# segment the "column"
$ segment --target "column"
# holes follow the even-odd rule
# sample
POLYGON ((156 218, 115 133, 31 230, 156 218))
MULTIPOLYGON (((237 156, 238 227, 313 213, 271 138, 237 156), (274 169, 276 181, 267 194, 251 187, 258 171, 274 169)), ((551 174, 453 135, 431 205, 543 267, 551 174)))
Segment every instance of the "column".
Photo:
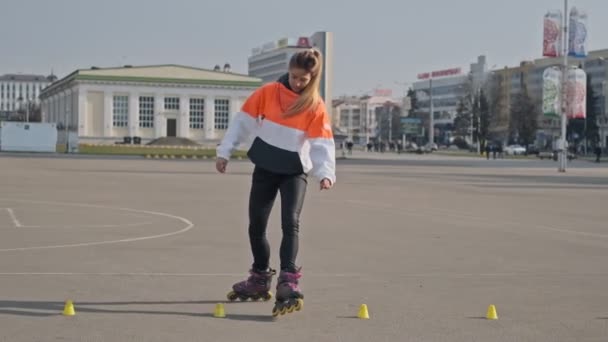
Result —
POLYGON ((68 131, 73 130, 71 129, 76 129, 75 120, 73 120, 72 105, 72 91, 73 90, 69 89, 64 92, 63 93, 63 109, 65 114, 66 120, 68 127, 68 131))
POLYGON ((165 136, 166 136, 166 127, 165 129, 166 122, 164 122, 164 115, 162 115, 163 110, 164 106, 164 99, 162 95, 156 93, 155 97, 154 108, 155 106, 154 120, 154 124, 155 138, 159 138, 165 136))
MULTIPOLYGON (((48 117, 48 113, 47 106, 48 98, 40 102, 41 120, 41 122, 49 122, 48 117)), ((2 110, 1 106, 0 109, 1 110, 2 110)))
POLYGON ((86 113, 86 102, 87 90, 84 88, 79 88, 78 93, 78 113, 79 133, 77 133, 81 136, 88 136, 89 132, 89 128, 88 123, 86 119, 87 118, 86 113))
POLYGON ((56 122, 59 123, 64 121, 61 116, 60 105, 60 93, 57 93, 54 97, 54 114, 56 122))
POLYGON ((51 115, 51 121, 57 124, 59 123, 58 112, 58 95, 56 94, 50 97, 51 104, 50 102, 51 110, 50 108, 51 115))
POLYGON ((104 104, 103 137, 111 137, 113 129, 113 97, 111 92, 105 90, 104 95, 104 104))
POLYGON ((190 127, 189 123, 190 115, 189 117, 190 111, 189 97, 184 95, 180 96, 180 105, 179 103, 180 108, 178 122, 177 137, 190 138, 190 127))
POLYGON ((129 94, 128 120, 129 136, 133 137, 135 136, 139 136, 139 93, 133 92, 129 94))
POLYGON ((242 99, 238 97, 234 96, 236 97, 231 97, 230 102, 230 109, 229 124, 231 123, 235 115, 240 111, 241 107, 242 99))
POLYGON ((69 119, 67 115, 66 104, 67 97, 65 91, 59 93, 58 104, 59 109, 58 111, 59 117, 59 121, 63 122, 65 128, 66 126, 69 131, 69 119))
POLYGON ((215 96, 207 96, 205 99, 204 127, 205 135, 205 139, 215 139, 215 96))

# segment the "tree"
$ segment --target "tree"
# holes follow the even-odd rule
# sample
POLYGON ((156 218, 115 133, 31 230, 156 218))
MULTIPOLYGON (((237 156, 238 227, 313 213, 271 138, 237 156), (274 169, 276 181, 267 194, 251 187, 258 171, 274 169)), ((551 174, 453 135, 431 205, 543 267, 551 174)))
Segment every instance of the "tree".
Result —
POLYGON ((408 115, 410 117, 417 117, 418 104, 418 100, 415 92, 411 87, 408 91, 407 95, 410 99, 410 107, 408 115))
POLYGON ((528 93, 527 88, 524 86, 521 92, 514 96, 512 103, 511 110, 510 131, 511 139, 516 142, 520 143, 525 147, 534 142, 538 125, 539 114, 540 110, 528 93))
POLYGON ((395 140, 401 140, 401 139, 403 132, 403 128, 401 124, 401 117, 402 107, 398 106, 393 106, 391 111, 392 129, 392 139, 395 140))
POLYGON ((598 115, 597 107, 596 105, 599 98, 596 96, 591 84, 591 76, 592 75, 588 74, 587 79, 587 90, 586 105, 587 109, 586 128, 585 132, 586 134, 587 141, 591 142, 594 146, 598 143, 600 139, 599 134, 599 129, 597 121, 598 115))
MULTIPOLYGON (((472 83, 472 76, 469 75, 468 79, 462 86, 463 94, 458 103, 457 112, 454 121, 454 125, 455 135, 465 139, 471 136, 475 118, 475 98, 472 83)), ((470 141, 472 144, 474 141, 470 141)))
POLYGON ((490 132, 490 126, 492 121, 491 116, 490 104, 483 87, 476 91, 473 88, 473 81, 470 75, 468 80, 463 86, 463 95, 459 101, 456 116, 454 120, 455 131, 455 135, 462 138, 472 136, 472 143, 478 143, 483 147, 489 138, 490 132))
POLYGON ((454 120, 454 136, 462 138, 468 137, 470 135, 471 123, 471 111, 467 104, 468 103, 464 97, 459 100, 457 108, 457 113, 454 120))
POLYGON ((484 91, 481 90, 478 96, 479 102, 478 100, 479 107, 478 112, 478 116, 474 126, 475 131, 477 135, 477 139, 481 146, 485 146, 489 138, 490 130, 491 119, 490 114, 490 106, 484 91))
POLYGON ((491 73, 488 79, 485 88, 485 92, 489 105, 489 109, 488 118, 489 122, 488 135, 488 140, 492 139, 500 141, 505 140, 506 129, 508 118, 501 114, 505 112, 506 104, 506 100, 504 97, 503 86, 506 81, 503 74, 497 73, 491 73))
POLYGON ((387 141, 391 138, 392 140, 401 139, 401 125, 400 120, 401 112, 401 108, 395 104, 391 102, 386 102, 383 107, 376 107, 376 115, 378 119, 379 125, 379 136, 382 140, 387 141), (389 135, 389 131, 391 132, 389 135))

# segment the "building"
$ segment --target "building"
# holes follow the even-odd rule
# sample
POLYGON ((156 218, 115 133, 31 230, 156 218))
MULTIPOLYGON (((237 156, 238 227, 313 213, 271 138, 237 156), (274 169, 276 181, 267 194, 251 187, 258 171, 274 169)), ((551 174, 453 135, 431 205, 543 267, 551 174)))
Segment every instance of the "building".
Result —
POLYGON ((34 105, 38 105, 38 98, 43 89, 57 79, 54 75, 47 76, 27 74, 8 74, 0 76, 0 119, 8 120, 16 117, 19 110, 25 111, 34 105))
MULTIPOLYGON (((515 95, 520 93, 526 88, 529 96, 536 102, 539 109, 539 115, 542 107, 543 75, 546 68, 563 65, 563 57, 556 58, 542 58, 529 61, 522 61, 519 66, 492 71, 494 79, 499 81, 504 103, 499 117, 501 122, 498 130, 502 131, 504 136, 504 130, 508 130, 510 114, 511 102, 515 95)), ((587 72, 587 77, 591 79, 591 86, 597 99, 595 110, 597 114, 600 138, 603 147, 608 147, 608 95, 608 89, 605 84, 608 79, 608 49, 604 50, 591 51, 586 58, 569 58, 569 66, 574 67, 581 67, 587 72)), ((539 127, 536 138, 538 147, 549 148, 561 134, 561 120, 557 118, 539 116, 539 127)), ((587 111, 592 110, 588 107, 587 111)))
POLYGON ((327 104, 331 103, 332 95, 333 71, 333 34, 330 32, 316 32, 311 37, 288 38, 284 38, 264 44, 260 47, 253 48, 248 59, 249 71, 250 76, 261 78, 263 83, 276 81, 280 76, 287 72, 290 59, 297 51, 314 47, 320 50, 324 58, 323 62, 324 68, 321 78, 320 91, 322 97, 327 104))
POLYGON ((155 66, 128 66, 113 68, 96 68, 77 70, 43 90, 40 96, 43 120, 47 122, 52 122, 77 134, 80 142, 111 143, 122 141, 124 137, 139 137, 142 143, 163 137, 183 137, 199 142, 221 140, 233 114, 239 110, 243 102, 261 83, 261 79, 225 71, 215 71, 177 65, 157 65, 155 66))
POLYGON ((479 56, 476 62, 470 64, 468 72, 464 72, 460 67, 420 73, 418 76, 418 81, 413 83, 412 87, 416 95, 418 116, 422 113, 430 113, 430 95, 432 88, 433 108, 434 134, 435 142, 441 144, 448 144, 452 136, 454 120, 456 116, 459 102, 469 88, 477 92, 485 83, 487 76, 487 65, 485 56, 479 56))
POLYGON ((368 95, 359 97, 355 96, 346 96, 333 100, 332 107, 333 125, 337 136, 343 135, 347 139, 356 144, 362 145, 366 145, 367 143, 381 140, 386 141, 390 140, 401 139, 400 133, 400 116, 407 112, 402 109, 403 104, 393 99, 390 95, 381 91, 377 91, 372 96, 368 95))

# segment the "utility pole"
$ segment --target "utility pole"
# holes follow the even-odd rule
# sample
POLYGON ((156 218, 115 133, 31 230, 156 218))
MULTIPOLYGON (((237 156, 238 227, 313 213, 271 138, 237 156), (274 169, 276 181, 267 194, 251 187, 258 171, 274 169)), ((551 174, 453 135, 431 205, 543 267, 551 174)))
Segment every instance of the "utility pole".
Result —
POLYGON ((433 83, 432 73, 429 80, 429 82, 430 112, 429 119, 429 147, 432 148, 434 143, 434 116, 433 95, 433 88, 432 81, 433 83))
POLYGON ((560 154, 558 172, 566 172, 567 162, 567 151, 568 153, 566 138, 567 114, 567 110, 568 106, 567 101, 568 69, 568 55, 569 29, 568 0, 564 0, 564 19, 563 50, 563 59, 562 80, 561 103, 561 137, 559 147, 560 154))

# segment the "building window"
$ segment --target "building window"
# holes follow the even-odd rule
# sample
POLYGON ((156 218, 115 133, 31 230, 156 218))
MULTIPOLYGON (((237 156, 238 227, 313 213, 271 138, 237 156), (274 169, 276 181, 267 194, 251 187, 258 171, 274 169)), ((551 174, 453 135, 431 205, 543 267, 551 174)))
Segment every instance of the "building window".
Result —
POLYGON ((204 109, 205 103, 204 99, 198 98, 191 98, 190 101, 189 128, 194 129, 204 129, 204 109))
POLYGON ((165 97, 164 100, 164 109, 167 110, 178 110, 180 109, 179 102, 179 98, 177 97, 165 97))
POLYGON ((215 129, 220 130, 226 130, 228 127, 229 119, 230 99, 215 99, 215 129))
POLYGON ((139 127, 150 128, 154 127, 154 111, 155 101, 154 97, 148 96, 139 96, 139 127))
POLYGON ((128 127, 129 96, 113 96, 113 127, 128 127))

